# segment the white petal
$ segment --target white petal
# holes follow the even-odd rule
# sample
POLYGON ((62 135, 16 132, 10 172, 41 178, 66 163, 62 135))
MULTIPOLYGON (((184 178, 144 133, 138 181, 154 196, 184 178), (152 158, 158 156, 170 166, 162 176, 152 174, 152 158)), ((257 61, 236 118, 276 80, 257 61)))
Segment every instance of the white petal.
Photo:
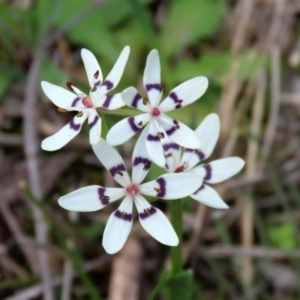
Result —
POLYGON ((101 101, 101 103, 102 104, 98 105, 96 103, 97 107, 101 107, 106 109, 109 110, 114 110, 122 107, 126 105, 125 104, 121 96, 121 93, 116 93, 118 94, 110 95, 105 95, 101 101))
POLYGON ((45 81, 41 81, 41 86, 44 92, 49 99, 57 106, 64 109, 69 110, 77 110, 84 109, 87 108, 83 105, 81 97, 76 95, 73 93, 65 89, 45 81))
POLYGON ((184 197, 189 196, 194 193, 198 189, 199 189, 202 183, 202 178, 196 174, 190 173, 172 173, 166 174, 161 176, 155 180, 140 185, 140 193, 168 200, 179 199, 184 197))
POLYGON ((124 102, 129 106, 145 112, 149 111, 149 109, 147 105, 143 104, 143 98, 134 87, 130 87, 126 89, 121 93, 121 96, 124 102))
POLYGON ((180 166, 180 162, 181 148, 178 144, 175 143, 166 136, 164 139, 163 143, 163 147, 166 159, 166 163, 165 168, 168 172, 175 172, 176 169, 180 166))
POLYGON ((147 58, 146 65, 144 72, 143 80, 144 86, 148 94, 151 105, 153 107, 157 106, 161 98, 161 75, 160 77, 161 70, 159 56, 158 51, 154 48, 149 54, 147 58))
POLYGON ((133 222, 132 211, 132 201, 131 197, 126 196, 122 202, 118 210, 117 210, 112 214, 110 216, 104 231, 103 240, 103 246, 106 252, 110 254, 113 254, 119 251, 124 245, 127 239, 132 227, 133 222))
POLYGON ((218 209, 226 209, 229 207, 228 206, 214 189, 207 185, 203 184, 198 191, 191 195, 191 199, 192 198, 208 206, 218 209))
POLYGON ((65 209, 72 211, 89 212, 99 210, 108 204, 126 195, 125 188, 104 188, 100 186, 94 185, 92 186, 84 187, 74 191, 58 199, 58 204, 65 209))
POLYGON ((59 149, 66 145, 69 141, 73 139, 80 131, 83 123, 86 119, 88 114, 84 113, 81 117, 76 116, 66 125, 53 135, 43 140, 41 144, 41 148, 44 150, 49 151, 54 151, 59 149))
POLYGON ((142 226, 151 236, 161 243, 166 245, 173 246, 177 246, 179 242, 178 238, 172 226, 166 216, 158 209, 150 205, 140 194, 135 197, 135 202, 139 215, 139 219, 142 226))
POLYGON ((108 144, 105 140, 101 139, 99 143, 92 145, 94 152, 100 161, 104 166, 110 173, 118 183, 124 187, 128 185, 131 182, 128 174, 126 170, 124 162, 122 158, 115 148, 108 144))
POLYGON ((147 151, 146 146, 146 140, 148 133, 148 127, 143 129, 136 143, 133 151, 132 162, 132 182, 138 184, 143 181, 146 176, 147 175, 152 164, 152 161, 147 151))
POLYGON ((101 85, 101 83, 103 79, 102 72, 97 60, 93 53, 86 49, 82 49, 81 51, 81 55, 85 68, 86 72, 89 82, 91 88, 95 86, 93 85, 99 81, 101 85), (94 77, 97 71, 98 73, 98 77, 96 78, 94 77))
POLYGON ((162 127, 166 133, 169 138, 174 142, 179 145, 186 148, 197 149, 201 146, 201 142, 200 139, 196 133, 191 129, 187 126, 181 122, 170 118, 167 116, 163 114, 162 113, 159 117, 159 123, 162 127))
POLYGON ((237 157, 228 157, 230 158, 225 158, 213 161, 208 164, 202 165, 191 170, 193 172, 199 175, 203 178, 203 181, 211 183, 218 183, 223 181, 233 176, 239 172, 243 167, 245 163, 241 158, 237 157))
POLYGON ((204 94, 208 86, 208 81, 206 77, 196 77, 184 82, 175 88, 170 92, 168 96, 159 106, 159 110, 162 112, 166 112, 183 107, 190 104, 194 102, 204 94))
POLYGON ((127 62, 130 51, 130 47, 126 45, 122 51, 116 62, 114 66, 106 78, 104 82, 103 82, 98 90, 98 95, 103 95, 114 89, 118 84, 120 80, 127 62))
POLYGON ((142 129, 144 125, 148 123, 149 119, 149 115, 145 113, 146 114, 141 114, 133 117, 129 117, 122 120, 117 123, 113 126, 112 126, 107 135, 106 139, 108 143, 115 146, 123 143, 130 139, 131 137, 141 129, 142 129))
POLYGON ((208 115, 201 123, 195 131, 199 137, 201 141, 201 146, 198 150, 190 149, 185 149, 181 162, 182 164, 186 163, 186 167, 185 172, 191 169, 197 164, 201 161, 209 157, 211 154, 215 146, 219 136, 220 128, 220 121, 218 115, 213 113, 208 115))
POLYGON ((152 161, 156 164, 161 167, 165 167, 166 160, 165 157, 162 144, 163 141, 157 135, 160 131, 164 136, 165 134, 162 130, 158 129, 159 125, 153 120, 149 123, 149 129, 147 137, 146 144, 147 151, 152 161))
POLYGON ((99 117, 97 112, 95 109, 95 112, 91 112, 89 115, 88 120, 88 125, 90 130, 89 135, 90 140, 90 144, 96 144, 100 141, 101 135, 101 125, 102 121, 100 117, 99 117))

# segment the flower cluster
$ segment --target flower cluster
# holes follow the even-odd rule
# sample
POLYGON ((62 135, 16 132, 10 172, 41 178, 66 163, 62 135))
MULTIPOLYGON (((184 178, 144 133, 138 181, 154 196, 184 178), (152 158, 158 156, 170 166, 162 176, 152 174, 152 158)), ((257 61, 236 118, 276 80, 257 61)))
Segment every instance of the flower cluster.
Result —
POLYGON ((64 146, 79 133, 84 122, 87 118, 90 131, 90 142, 94 152, 102 164, 121 187, 104 187, 96 185, 81 188, 58 199, 59 205, 67 210, 84 212, 100 210, 110 203, 123 198, 119 207, 109 217, 103 236, 103 246, 108 253, 115 253, 123 247, 131 230, 133 222, 133 202, 136 207, 141 225, 150 235, 163 244, 175 247, 178 243, 178 238, 172 226, 163 212, 151 205, 142 195, 152 196, 165 200, 172 200, 190 196, 194 199, 215 208, 229 208, 216 191, 207 184, 220 182, 234 175, 242 169, 244 161, 237 157, 227 158, 196 166, 199 162, 208 158, 216 144, 220 129, 219 117, 215 114, 208 115, 195 131, 178 120, 173 119, 165 114, 170 111, 178 109, 194 102, 204 94, 208 86, 208 80, 204 77, 196 77, 185 82, 171 90, 167 97, 161 102, 164 86, 161 85, 159 56, 157 50, 152 50, 148 56, 143 78, 143 84, 148 97, 143 97, 133 86, 115 95, 108 95, 119 83, 131 50, 126 45, 108 76, 103 80, 101 69, 94 55, 86 49, 82 49, 81 54, 91 89, 87 96, 71 83, 66 84, 72 92, 44 81, 41 84, 43 90, 50 100, 57 106, 59 111, 78 111, 77 115, 59 131, 42 141, 42 149, 49 151, 54 151, 64 146), (105 140, 101 138, 101 119, 96 110, 115 110, 125 105, 138 109, 142 114, 123 119, 110 129, 105 140), (122 158, 113 146, 120 145, 137 133, 141 132, 133 150, 132 161, 132 177, 129 176, 122 158), (148 173, 152 162, 165 169, 167 173, 148 183, 142 183, 148 173))

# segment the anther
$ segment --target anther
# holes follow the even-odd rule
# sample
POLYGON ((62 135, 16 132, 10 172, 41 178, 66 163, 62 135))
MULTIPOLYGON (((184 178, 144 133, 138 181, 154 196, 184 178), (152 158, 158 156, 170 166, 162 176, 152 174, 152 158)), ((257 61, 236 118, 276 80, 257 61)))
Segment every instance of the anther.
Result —
POLYGON ((121 171, 117 171, 116 173, 121 176, 123 176, 123 173, 121 171))
POLYGON ((126 212, 122 212, 121 215, 122 218, 124 219, 126 217, 127 213, 126 212))
POLYGON ((90 90, 93 92, 95 92, 97 89, 97 87, 95 86, 90 90))
POLYGON ((83 113, 82 111, 81 111, 77 113, 77 117, 82 117, 83 113))
POLYGON ((168 158, 173 156, 174 155, 170 152, 166 154, 165 157, 168 158))
POLYGON ((146 209, 144 209, 145 214, 150 215, 150 211, 147 207, 146 209))
POLYGON ((103 196, 102 195, 101 200, 108 201, 110 200, 110 197, 108 196, 103 196))
POLYGON ((166 86, 167 85, 162 85, 160 88, 160 92, 165 92, 166 86))
POLYGON ((98 69, 94 75, 94 78, 97 79, 99 75, 99 71, 98 69))
POLYGON ((145 171, 149 170, 149 164, 148 163, 144 163, 143 171, 144 170, 145 171))
POLYGON ((163 132, 158 132, 157 135, 158 138, 163 139, 165 136, 163 132))
POLYGON ((58 112, 63 113, 67 113, 68 111, 62 108, 58 107, 57 110, 58 112))
POLYGON ((143 126, 143 122, 141 121, 137 124, 141 127, 143 126))
POLYGON ((175 171, 174 173, 180 173, 184 171, 185 167, 183 164, 182 166, 178 167, 175 171))
POLYGON ((72 91, 73 91, 73 86, 76 87, 72 82, 67 82, 66 84, 68 88, 72 91))
POLYGON ((160 194, 161 193, 161 189, 157 188, 152 188, 158 193, 156 194, 160 194))
POLYGON ((147 105, 149 102, 148 98, 146 97, 144 97, 142 101, 144 105, 147 105))

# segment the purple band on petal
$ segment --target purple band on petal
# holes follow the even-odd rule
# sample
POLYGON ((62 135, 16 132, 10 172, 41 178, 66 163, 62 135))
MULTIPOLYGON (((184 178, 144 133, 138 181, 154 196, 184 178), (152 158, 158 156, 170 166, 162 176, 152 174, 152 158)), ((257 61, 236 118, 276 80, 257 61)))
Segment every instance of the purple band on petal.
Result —
POLYGON ((177 144, 175 143, 167 143, 169 144, 164 144, 163 147, 164 151, 168 151, 170 149, 174 149, 179 150, 180 148, 181 147, 177 144))
POLYGON ((140 213, 139 212, 139 217, 144 220, 145 219, 149 217, 155 213, 156 213, 157 209, 152 206, 150 208, 146 209, 144 209, 144 212, 140 213))
POLYGON ((203 160, 205 158, 205 154, 201 151, 199 150, 191 149, 187 148, 186 150, 185 148, 185 152, 193 152, 198 156, 200 160, 203 160))
POLYGON ((149 141, 160 141, 160 138, 157 136, 153 136, 155 135, 148 134, 147 139, 149 141))
POLYGON ((72 130, 76 131, 80 130, 81 126, 81 124, 75 124, 74 119, 72 119, 69 124, 71 129, 74 129, 72 130))
POLYGON ((97 123, 99 119, 99 117, 97 114, 94 118, 94 120, 90 123, 88 125, 91 130, 97 123))
POLYGON ((132 214, 128 214, 124 212, 123 213, 119 210, 117 210, 116 212, 115 210, 114 216, 115 216, 120 219, 124 219, 122 220, 127 221, 131 222, 132 220, 132 214))
POLYGON ((146 89, 148 93, 151 89, 155 89, 159 91, 160 91, 161 86, 159 85, 161 84, 146 84, 146 89))
POLYGON ((168 130, 166 130, 167 135, 169 136, 173 134, 178 128, 179 130, 179 126, 178 121, 174 120, 173 121, 174 126, 168 130))
POLYGON ((113 95, 106 95, 106 98, 102 106, 102 107, 107 108, 108 108, 113 97, 113 95))
POLYGON ((204 169, 206 170, 206 174, 203 180, 206 181, 211 179, 212 175, 212 167, 208 164, 206 165, 204 165, 204 169))
POLYGON ((142 99, 142 97, 138 92, 133 99, 132 104, 131 105, 136 108, 137 108, 138 104, 138 101, 142 99))
POLYGON ((176 105, 175 108, 177 109, 182 107, 181 102, 182 104, 182 100, 178 98, 177 94, 175 92, 171 92, 169 95, 170 98, 174 100, 172 101, 174 101, 176 105))
POLYGON ((115 166, 110 169, 109 170, 110 174, 114 177, 117 173, 118 172, 126 171, 124 164, 120 164, 116 166, 115 166))
POLYGON ((164 178, 159 178, 155 181, 159 184, 159 191, 157 195, 157 197, 164 197, 166 193, 166 182, 164 178))
POLYGON ((79 100, 80 102, 81 98, 79 97, 78 97, 74 99, 71 105, 71 107, 76 107, 76 106, 79 100))
POLYGON ((109 197, 104 195, 106 194, 105 193, 106 189, 104 188, 99 188, 98 191, 98 195, 100 200, 102 204, 102 205, 106 205, 109 204, 109 197))
POLYGON ((136 132, 140 129, 134 122, 134 117, 130 117, 128 120, 128 122, 131 128, 134 132, 136 132))
POLYGON ((147 164, 149 170, 150 166, 151 168, 152 161, 149 160, 149 159, 142 157, 136 157, 134 160, 133 165, 136 166, 139 164, 143 164, 143 165, 147 164))
POLYGON ((102 86, 106 86, 107 88, 107 90, 109 90, 113 88, 113 83, 111 81, 107 80, 105 80, 102 85, 102 86))
POLYGON ((197 193, 205 188, 205 186, 203 183, 200 188, 193 193, 196 194, 197 194, 197 193))
POLYGON ((95 88, 96 87, 100 86, 101 82, 102 81, 98 81, 94 83, 95 88))

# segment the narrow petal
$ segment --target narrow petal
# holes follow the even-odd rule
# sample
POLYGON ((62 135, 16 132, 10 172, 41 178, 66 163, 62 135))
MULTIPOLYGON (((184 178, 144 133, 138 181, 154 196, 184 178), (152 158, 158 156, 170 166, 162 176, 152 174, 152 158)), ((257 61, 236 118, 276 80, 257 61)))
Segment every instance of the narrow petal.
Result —
POLYGON ((148 131, 146 127, 141 133, 136 143, 133 151, 132 162, 132 182, 138 184, 143 181, 146 176, 147 175, 152 164, 152 161, 147 151, 146 146, 146 140, 148 133, 148 131))
POLYGON ((96 58, 93 53, 86 49, 82 49, 81 51, 81 55, 85 68, 89 83, 91 88, 93 88, 96 84, 96 86, 101 84, 103 80, 103 77, 101 69, 96 58))
POLYGON ((143 80, 144 86, 148 94, 150 103, 152 107, 156 107, 158 104, 161 98, 161 70, 159 56, 158 51, 154 48, 149 54, 147 58, 146 65, 144 72, 143 80))
POLYGON ((202 185, 195 193, 191 195, 191 199, 192 198, 208 206, 218 209, 227 209, 228 205, 226 204, 215 190, 209 186, 204 184, 202 184, 202 185))
POLYGON ((130 138, 147 124, 149 120, 149 115, 145 113, 146 114, 141 114, 133 117, 129 117, 122 120, 117 123, 113 126, 111 128, 108 133, 106 138, 108 143, 115 146, 123 143, 130 139, 130 138))
POLYGON ((192 149, 185 149, 182 158, 181 163, 186 165, 186 171, 190 170, 197 164, 201 161, 208 158, 211 154, 215 146, 219 136, 220 128, 220 121, 218 115, 213 113, 208 115, 201 123, 195 131, 199 137, 201 141, 201 146, 198 150, 192 149))
POLYGON ((110 254, 113 254, 119 251, 124 245, 128 237, 132 227, 133 222, 132 209, 132 200, 130 196, 126 196, 122 202, 119 208, 113 213, 110 216, 104 231, 103 240, 103 246, 106 252, 110 254))
POLYGON ((90 113, 88 119, 88 125, 90 130, 89 135, 90 140, 90 144, 96 144, 100 141, 101 135, 101 125, 102 121, 98 114, 95 109, 95 111, 90 113))
POLYGON ((202 183, 202 178, 196 174, 190 173, 172 173, 166 174, 161 176, 155 180, 140 185, 140 193, 160 198, 167 200, 178 199, 188 196, 192 194, 198 189, 199 189, 202 183))
POLYGON ((166 133, 169 138, 175 143, 181 146, 186 148, 197 149, 201 146, 200 138, 198 136, 194 131, 187 126, 181 122, 174 119, 172 119, 167 116, 163 114, 162 113, 159 117, 159 123, 162 127, 166 133))
POLYGON ((167 218, 163 213, 163 212, 156 208, 152 206, 140 195, 136 195, 134 200, 139 214, 139 219, 142 226, 152 237, 161 243, 166 245, 173 246, 177 246, 179 242, 178 238, 172 226, 167 218))
POLYGON ((180 165, 180 161, 181 147, 177 144, 175 143, 166 136, 164 139, 163 144, 163 148, 166 159, 166 163, 165 168, 168 172, 175 172, 175 171, 180 165))
POLYGON ((94 185, 92 186, 84 187, 74 191, 58 199, 58 204, 65 209, 72 211, 87 212, 95 211, 101 209, 108 204, 124 196, 125 196, 126 192, 124 188, 104 188, 100 186, 94 185))
POLYGON ((106 78, 104 82, 103 82, 98 90, 98 95, 103 95, 114 89, 118 84, 120 80, 122 75, 129 56, 130 51, 130 47, 126 46, 122 51, 116 62, 114 66, 106 78))
POLYGON ((94 152, 95 153, 99 160, 110 173, 112 176, 120 185, 124 187, 130 184, 130 179, 126 169, 125 166, 124 162, 122 158, 115 148, 108 144, 105 140, 101 139, 99 143, 92 145, 94 152))
POLYGON ((54 151, 59 149, 66 145, 69 141, 73 139, 80 131, 83 123, 86 119, 88 114, 84 113, 81 117, 76 116, 66 125, 57 132, 51 136, 43 140, 41 146, 42 149, 48 151, 54 151))
POLYGON ((108 110, 114 110, 122 107, 126 105, 125 104, 121 96, 121 93, 116 93, 118 94, 110 95, 106 95, 102 97, 101 98, 99 102, 97 99, 96 103, 96 107, 101 107, 108 110))
POLYGON ((216 160, 208 164, 202 165, 191 170, 193 172, 199 175, 203 178, 203 181, 210 183, 218 183, 223 181, 233 176, 239 172, 243 167, 245 163, 241 158, 237 157, 230 157, 228 158, 227 158, 216 160))
POLYGON ((160 129, 158 124, 153 120, 149 123, 149 129, 146 141, 146 145, 147 151, 152 161, 156 164, 161 167, 165 167, 166 160, 165 157, 162 144, 163 140, 163 136, 165 136, 165 133, 160 129))
POLYGON ((130 87, 126 89, 121 93, 121 94, 123 101, 129 106, 135 108, 144 112, 148 112, 149 110, 148 106, 143 103, 143 98, 134 87, 130 87))
POLYGON ((183 107, 190 104, 194 102, 204 94, 208 86, 208 81, 206 77, 196 77, 184 82, 175 88, 170 92, 168 96, 159 106, 159 110, 162 112, 166 112, 183 107))
POLYGON ((81 101, 82 99, 81 97, 65 89, 45 81, 41 81, 41 86, 44 92, 49 99, 58 107, 68 110, 76 110, 78 111, 86 108, 81 101))

